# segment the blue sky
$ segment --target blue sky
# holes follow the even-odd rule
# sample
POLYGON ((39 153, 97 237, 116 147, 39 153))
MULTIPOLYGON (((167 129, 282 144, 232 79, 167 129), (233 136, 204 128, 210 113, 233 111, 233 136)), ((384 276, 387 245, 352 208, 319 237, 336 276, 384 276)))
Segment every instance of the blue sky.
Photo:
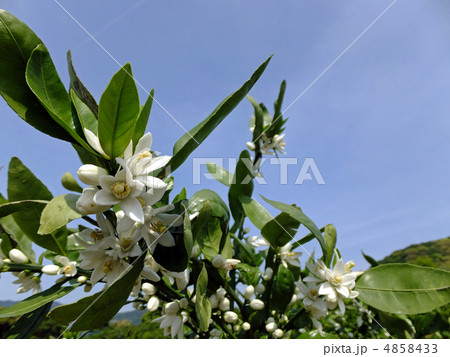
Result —
MULTIPOLYGON (((273 199, 299 205, 319 227, 332 222, 338 231, 338 244, 345 259, 354 259, 359 268, 368 268, 359 250, 379 259, 407 245, 448 236, 450 215, 450 144, 448 138, 450 127, 450 40, 450 5, 444 0, 399 0, 284 114, 289 117, 286 134, 286 157, 298 158, 300 165, 289 167, 289 184, 279 185, 277 165, 263 167, 268 185, 257 186, 256 192, 273 199), (313 157, 326 182, 324 186, 308 180, 302 185, 293 185, 303 159, 313 157)), ((276 54, 263 75, 250 94, 271 109, 282 80, 287 79, 287 91, 284 108, 293 102, 392 1, 370 0, 318 1, 181 1, 174 3, 145 0, 125 3, 117 0, 79 1, 59 1, 102 45, 120 64, 131 63, 135 77, 147 91, 155 87, 155 99, 188 130, 204 119, 221 100, 239 87, 270 54, 276 54)), ((33 2, 21 0, 0 2, 0 7, 9 11, 26 23, 39 35, 49 49, 63 82, 68 83, 66 51, 71 49, 76 71, 97 100, 119 66, 52 0, 33 2)), ((59 178, 67 171, 75 173, 79 166, 78 158, 70 145, 39 133, 25 123, 0 100, 0 167, 0 192, 6 193, 7 165, 11 156, 18 156, 56 195, 65 193, 59 178)), ((195 152, 195 158, 236 157, 251 137, 247 124, 252 112, 252 106, 245 100, 195 152)), ((185 132, 159 107, 154 104, 148 128, 154 136, 154 149, 171 155, 173 143, 185 132)), ((175 174, 177 192, 186 185, 189 195, 204 187, 214 189, 227 199, 226 187, 216 182, 203 180, 201 186, 192 185, 192 161, 188 160, 175 174)), ((15 298, 14 289, 5 275, 0 282, 3 298, 15 298)), ((145 101, 145 92, 140 88, 141 100, 145 101)))

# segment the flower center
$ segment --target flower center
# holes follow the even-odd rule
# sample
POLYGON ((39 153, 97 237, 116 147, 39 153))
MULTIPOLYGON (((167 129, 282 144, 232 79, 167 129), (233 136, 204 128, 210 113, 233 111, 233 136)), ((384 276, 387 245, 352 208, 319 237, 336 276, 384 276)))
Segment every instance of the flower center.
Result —
POLYGON ((152 157, 152 154, 148 151, 141 153, 137 155, 137 160, 139 161, 143 159, 148 157, 152 157))
POLYGON ((126 252, 127 251, 131 249, 132 244, 133 240, 130 238, 123 238, 121 241, 121 249, 126 252))
POLYGON ((113 270, 113 261, 111 260, 104 262, 102 269, 105 274, 107 274, 113 270))
POLYGON ((100 230, 98 229, 94 229, 90 234, 90 236, 94 241, 95 242, 102 240, 104 237, 104 233, 100 230))
POLYGON ((112 185, 111 186, 111 191, 116 198, 121 199, 126 198, 130 193, 131 189, 126 183, 122 182, 117 182, 112 185))
POLYGON ((331 281, 333 285, 339 285, 343 280, 343 278, 339 275, 334 274, 332 277, 331 281))
POLYGON ((72 272, 72 268, 69 264, 68 266, 64 267, 63 272, 65 274, 73 273, 72 272))
POLYGON ((311 299, 315 299, 318 295, 318 291, 314 289, 310 289, 310 297, 311 299))
POLYGON ((162 234, 163 233, 167 230, 167 226, 161 221, 157 221, 156 223, 151 224, 151 227, 150 227, 154 232, 162 234))

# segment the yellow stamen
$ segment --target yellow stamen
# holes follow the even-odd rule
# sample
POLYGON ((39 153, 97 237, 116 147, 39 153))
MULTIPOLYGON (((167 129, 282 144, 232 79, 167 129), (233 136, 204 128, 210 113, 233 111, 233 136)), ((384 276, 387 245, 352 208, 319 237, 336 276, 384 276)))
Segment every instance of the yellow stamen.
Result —
POLYGON ((165 232, 167 230, 167 226, 161 221, 160 220, 155 223, 151 224, 150 228, 154 231, 161 234, 165 232))
POLYGON ((348 271, 350 271, 355 265, 354 261, 350 261, 345 264, 345 269, 348 271))
POLYGON ((343 280, 343 278, 339 275, 333 275, 332 279, 331 280, 332 284, 335 285, 339 285, 343 280))
POLYGON ((109 261, 104 262, 102 269, 105 274, 107 274, 113 270, 113 261, 111 260, 109 261))
POLYGON ((145 200, 140 197, 136 197, 140 203, 143 209, 144 208, 145 210, 146 205, 145 200))
POLYGON ((111 191, 116 198, 121 199, 125 198, 130 194, 131 190, 131 189, 126 183, 122 182, 117 182, 112 185, 111 186, 111 191))
POLYGON ((130 238, 123 238, 121 241, 121 248, 123 251, 127 251, 131 249, 132 244, 133 240, 130 238))
POLYGON ((91 232, 90 236, 94 241, 95 242, 102 240, 104 238, 104 234, 101 230, 97 229, 96 229, 91 232))
POLYGON ((151 159, 152 155, 149 151, 148 151, 138 154, 137 159, 139 161, 143 159, 144 158, 150 157, 151 159))

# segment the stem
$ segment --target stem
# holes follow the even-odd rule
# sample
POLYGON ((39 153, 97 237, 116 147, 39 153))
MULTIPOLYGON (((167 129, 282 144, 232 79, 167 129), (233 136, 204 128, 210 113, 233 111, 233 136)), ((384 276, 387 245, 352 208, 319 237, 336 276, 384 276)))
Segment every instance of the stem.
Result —
POLYGON ((96 222, 98 221, 96 221, 90 217, 86 216, 82 216, 84 217, 80 217, 89 223, 97 227, 99 227, 98 223, 96 222))
POLYGON ((306 311, 304 308, 301 308, 293 318, 291 318, 284 327, 283 330, 286 331, 287 331, 292 328, 292 326, 297 319, 303 315, 306 311))

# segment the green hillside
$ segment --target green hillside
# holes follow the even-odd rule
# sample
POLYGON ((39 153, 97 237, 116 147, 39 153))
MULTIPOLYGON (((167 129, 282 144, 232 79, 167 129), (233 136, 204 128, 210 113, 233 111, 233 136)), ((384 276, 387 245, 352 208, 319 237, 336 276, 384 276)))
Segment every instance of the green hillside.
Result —
POLYGON ((380 264, 391 263, 407 263, 450 270, 450 237, 445 238, 433 241, 412 245, 400 250, 395 251, 390 255, 379 261, 380 264))

